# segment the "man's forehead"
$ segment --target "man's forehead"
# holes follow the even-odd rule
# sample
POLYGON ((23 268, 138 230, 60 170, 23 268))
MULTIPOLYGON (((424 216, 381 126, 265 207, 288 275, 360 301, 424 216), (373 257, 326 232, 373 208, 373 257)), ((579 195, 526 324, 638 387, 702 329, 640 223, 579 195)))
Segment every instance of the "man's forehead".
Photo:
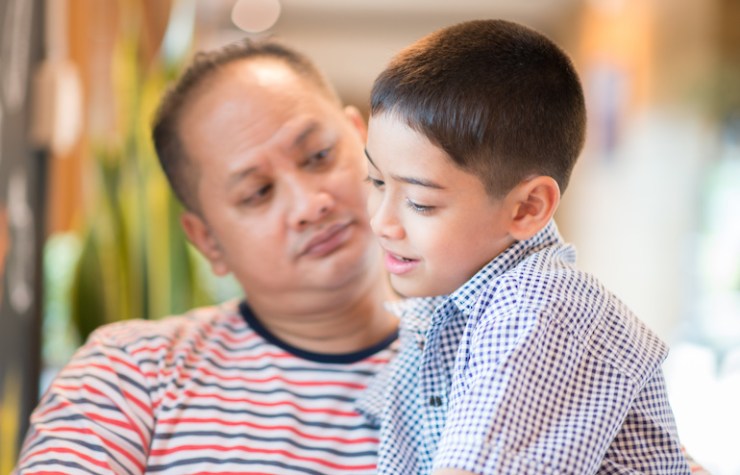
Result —
POLYGON ((270 136, 264 138, 255 148, 280 148, 287 149, 299 147, 305 144, 309 138, 324 128, 321 118, 314 115, 301 114, 291 118, 285 122, 270 136))
MULTIPOLYGON (((280 150, 284 152, 310 145, 308 140, 329 130, 335 130, 344 116, 337 105, 328 101, 315 85, 309 86, 310 81, 301 79, 287 66, 276 60, 251 59, 236 62, 217 72, 218 77, 193 100, 182 118, 181 129, 190 131, 182 137, 185 146, 194 157, 218 155, 227 160, 239 157, 239 161, 249 161, 253 158, 280 150)), ((230 163, 238 168, 244 164, 230 163)))
POLYGON ((229 161, 226 172, 227 178, 227 189, 239 183, 247 176, 258 170, 262 166, 264 157, 275 157, 277 153, 293 154, 307 147, 311 137, 321 132, 322 126, 321 122, 310 116, 298 116, 287 122, 273 135, 262 142, 251 147, 242 154, 238 154, 237 159, 229 161))
POLYGON ((217 72, 217 76, 201 86, 201 90, 195 93, 183 111, 182 117, 189 126, 197 126, 204 129, 220 128, 209 132, 224 132, 224 124, 229 129, 235 127, 242 129, 247 123, 251 126, 272 121, 282 122, 280 130, 300 128, 302 122, 316 121, 322 119, 330 120, 328 116, 334 115, 329 109, 327 102, 316 89, 290 71, 287 66, 274 67, 274 64, 269 66, 253 68, 251 63, 255 61, 242 61, 241 68, 234 64, 217 72), (317 115, 313 119, 303 115, 317 115))
POLYGON ((304 74, 297 71, 282 59, 267 57, 255 57, 236 60, 224 66, 221 70, 216 72, 217 81, 232 81, 246 85, 259 90, 283 89, 283 86, 288 86, 294 91, 306 90, 311 95, 315 94, 319 88, 317 84, 304 74))
POLYGON ((255 82, 257 86, 267 87, 283 83, 290 83, 298 81, 302 82, 298 74, 284 63, 276 60, 255 59, 250 61, 242 61, 237 63, 235 67, 242 66, 238 71, 245 72, 251 75, 251 79, 255 82))

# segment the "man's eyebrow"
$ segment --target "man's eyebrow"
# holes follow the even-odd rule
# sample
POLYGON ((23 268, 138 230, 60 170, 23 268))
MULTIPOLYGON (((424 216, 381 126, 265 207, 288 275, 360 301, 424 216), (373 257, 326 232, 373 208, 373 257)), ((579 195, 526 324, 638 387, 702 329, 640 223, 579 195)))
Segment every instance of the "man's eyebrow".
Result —
MULTIPOLYGON (((445 189, 445 187, 433 181, 426 179, 413 177, 409 177, 391 174, 391 178, 397 181, 399 181, 413 185, 423 186, 429 188, 443 190, 445 189)), ((377 165, 373 161, 368 152, 366 148, 364 151, 367 158, 370 163, 377 169, 377 165)))
MULTIPOLYGON (((316 131, 320 126, 319 122, 315 120, 310 120, 293 140, 290 146, 293 147, 299 147, 306 141, 308 137, 316 131)), ((230 176, 226 185, 228 189, 232 187, 256 171, 257 171, 258 167, 252 166, 236 172, 230 176)))
POLYGON ((292 146, 297 147, 303 144, 309 136, 315 132, 319 127, 319 123, 315 120, 311 120, 304 128, 296 137, 293 141, 292 146))
POLYGON ((239 171, 233 174, 228 178, 226 186, 227 190, 231 188, 256 171, 258 167, 253 166, 239 171))

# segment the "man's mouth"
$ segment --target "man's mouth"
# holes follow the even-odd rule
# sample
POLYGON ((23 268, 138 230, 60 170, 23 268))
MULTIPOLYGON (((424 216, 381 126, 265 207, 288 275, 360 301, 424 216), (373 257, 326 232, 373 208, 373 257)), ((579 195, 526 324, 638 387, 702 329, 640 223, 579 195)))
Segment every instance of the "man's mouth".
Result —
POLYGON ((349 222, 334 223, 324 230, 317 233, 301 248, 298 257, 306 256, 321 257, 329 254, 341 247, 351 238, 351 227, 349 222))

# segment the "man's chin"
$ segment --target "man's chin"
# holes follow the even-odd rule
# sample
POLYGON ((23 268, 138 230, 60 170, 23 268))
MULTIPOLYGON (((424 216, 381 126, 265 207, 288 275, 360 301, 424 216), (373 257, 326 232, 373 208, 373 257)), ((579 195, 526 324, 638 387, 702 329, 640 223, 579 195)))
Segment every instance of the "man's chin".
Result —
POLYGON ((358 252, 357 249, 346 248, 338 251, 333 255, 328 257, 320 264, 316 270, 317 274, 322 275, 322 279, 328 284, 332 282, 337 286, 349 285, 361 280, 374 279, 381 283, 383 276, 382 267, 377 259, 376 253, 358 252))

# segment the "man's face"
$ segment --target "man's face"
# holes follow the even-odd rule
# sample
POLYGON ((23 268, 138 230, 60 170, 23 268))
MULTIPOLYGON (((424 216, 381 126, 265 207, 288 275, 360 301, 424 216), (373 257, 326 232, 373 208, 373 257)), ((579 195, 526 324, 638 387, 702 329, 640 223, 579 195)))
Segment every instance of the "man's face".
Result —
POLYGON ((195 165, 200 216, 189 212, 182 221, 190 238, 210 261, 216 274, 233 273, 252 300, 310 296, 318 291, 335 291, 358 279, 366 279, 370 268, 377 269, 378 250, 373 241, 368 224, 365 189, 361 184, 366 172, 363 155, 364 125, 356 111, 344 111, 315 86, 275 60, 254 59, 232 63, 204 85, 184 112, 179 129, 188 157, 195 165))
POLYGON ((514 242, 508 232, 507 223, 511 213, 506 199, 496 200, 491 197, 478 177, 457 167, 445 152, 394 115, 382 113, 371 118, 368 130, 367 149, 369 177, 372 187, 368 203, 372 227, 385 253, 385 263, 392 285, 397 292, 410 297, 431 296, 449 294, 463 284, 492 259, 514 242))

